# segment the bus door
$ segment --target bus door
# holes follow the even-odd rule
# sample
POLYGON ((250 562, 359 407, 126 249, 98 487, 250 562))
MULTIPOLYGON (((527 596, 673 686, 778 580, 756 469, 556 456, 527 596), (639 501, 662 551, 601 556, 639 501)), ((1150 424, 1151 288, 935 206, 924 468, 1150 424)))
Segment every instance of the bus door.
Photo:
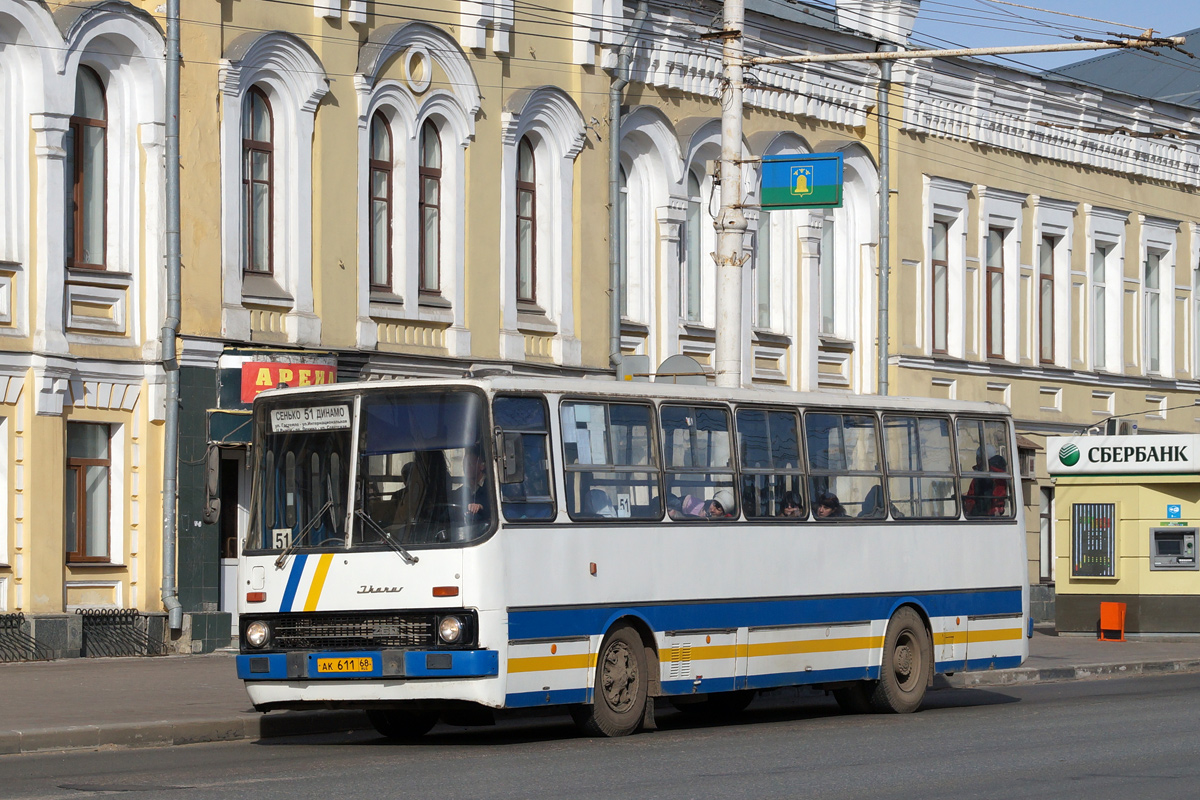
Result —
POLYGON ((219 495, 221 503, 219 521, 219 611, 231 613, 233 633, 238 632, 237 593, 237 567, 240 544, 245 538, 249 521, 250 480, 245 449, 222 450, 219 465, 219 495))

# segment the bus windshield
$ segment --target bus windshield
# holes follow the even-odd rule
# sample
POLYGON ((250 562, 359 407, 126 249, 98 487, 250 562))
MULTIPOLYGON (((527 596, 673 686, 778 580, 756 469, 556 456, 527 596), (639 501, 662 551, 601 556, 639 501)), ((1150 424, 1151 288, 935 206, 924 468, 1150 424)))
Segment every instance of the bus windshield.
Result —
POLYGON ((375 548, 469 542, 489 532, 495 515, 487 445, 484 397, 471 391, 364 392, 359 398, 335 395, 263 403, 256 412, 258 450, 251 532, 246 547, 250 550, 297 550, 327 547, 375 548), (357 480, 351 494, 352 439, 357 431, 357 480), (351 536, 347 539, 347 518, 351 521, 351 536))

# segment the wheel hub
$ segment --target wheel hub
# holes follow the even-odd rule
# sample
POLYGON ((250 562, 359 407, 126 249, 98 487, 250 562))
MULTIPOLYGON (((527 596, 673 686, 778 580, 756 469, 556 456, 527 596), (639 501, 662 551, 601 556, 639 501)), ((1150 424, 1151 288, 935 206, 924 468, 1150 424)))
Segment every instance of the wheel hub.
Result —
POLYGON ((625 643, 617 641, 606 651, 603 669, 602 682, 606 703, 615 711, 624 711, 632 705, 636 696, 638 677, 636 663, 633 654, 625 643))

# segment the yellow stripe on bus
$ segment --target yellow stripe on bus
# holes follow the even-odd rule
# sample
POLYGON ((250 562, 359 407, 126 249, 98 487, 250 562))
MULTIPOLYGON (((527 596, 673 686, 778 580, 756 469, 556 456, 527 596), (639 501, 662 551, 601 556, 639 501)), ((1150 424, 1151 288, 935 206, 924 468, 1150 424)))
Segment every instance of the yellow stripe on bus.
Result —
POLYGON ((569 669, 589 668, 594 664, 595 654, 569 654, 532 657, 510 658, 508 662, 508 672, 512 673, 521 672, 533 672, 569 669))
POLYGON ((665 663, 721 659, 734 657, 736 652, 735 645, 704 645, 690 647, 690 651, 686 659, 682 657, 682 653, 677 651, 673 654, 673 648, 665 648, 660 651, 660 662, 665 663))
POLYGON ((315 611, 333 558, 333 553, 327 553, 320 556, 305 603, 304 611, 308 612, 315 611))
POLYGON ((967 642, 974 643, 996 641, 1017 640, 1023 638, 1025 634, 1021 628, 1012 628, 1010 629, 980 630, 974 630, 968 631, 967 642))
POLYGON ((843 638, 759 643, 750 646, 748 656, 755 657, 790 655, 805 653, 834 652, 868 649, 882 647, 883 636, 864 636, 843 638))

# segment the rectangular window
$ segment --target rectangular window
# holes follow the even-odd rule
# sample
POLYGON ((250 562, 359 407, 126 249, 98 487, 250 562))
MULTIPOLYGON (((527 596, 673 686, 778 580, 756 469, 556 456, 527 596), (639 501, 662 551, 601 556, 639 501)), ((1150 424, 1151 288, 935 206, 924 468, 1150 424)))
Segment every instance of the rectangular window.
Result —
POLYGON ((724 409, 686 406, 662 406, 661 413, 667 483, 667 505, 669 517, 676 520, 737 518, 738 505, 734 491, 734 463, 728 411, 724 409))
POLYGON ((584 402, 564 402, 561 407, 561 415, 567 512, 572 519, 660 519, 662 514, 659 461, 654 441, 653 406, 638 404, 584 402))
POLYGON ((514 436, 520 439, 523 470, 523 481, 516 483, 501 483, 501 505, 506 520, 552 520, 555 512, 550 465, 550 438, 548 418, 545 402, 541 397, 496 397, 493 406, 494 425, 508 438, 514 436))
POLYGON ((757 256, 755 280, 755 295, 757 310, 757 327, 764 330, 769 330, 771 326, 771 216, 769 212, 763 211, 759 219, 757 256))
POLYGON ((739 409, 736 414, 738 442, 741 457, 742 479, 742 499, 746 518, 781 518, 802 519, 807 517, 797 415, 791 411, 772 411, 757 409, 739 409))
POLYGON ((880 518, 887 515, 883 495, 878 436, 875 417, 871 415, 821 412, 805 414, 805 434, 810 476, 810 495, 816 519, 854 517, 880 518))
POLYGON ((1106 351, 1106 276, 1107 260, 1113 246, 1097 244, 1093 252, 1091 269, 1092 289, 1092 345, 1093 369, 1104 370, 1107 364, 1106 351))
POLYGON ((957 420, 957 444, 964 512, 968 518, 1010 518, 1016 513, 1013 500, 1012 463, 1009 442, 1009 431, 1007 423, 997 420, 961 419, 957 420))
POLYGON ((1156 373, 1160 372, 1160 317, 1161 311, 1160 278, 1161 254, 1148 251, 1144 267, 1144 325, 1146 367, 1147 371, 1156 373))
POLYGON ((684 247, 681 279, 683 290, 682 300, 685 320, 692 322, 701 321, 701 297, 702 220, 704 216, 699 180, 694 173, 689 173, 689 195, 686 220, 683 233, 683 243, 684 247))
POLYGON ((1039 275, 1038 284, 1039 306, 1039 333, 1040 359, 1042 363, 1054 363, 1054 251, 1057 243, 1055 238, 1043 235, 1039 255, 1039 275))
POLYGON ((110 473, 111 463, 109 442, 110 434, 108 425, 85 423, 67 423, 67 435, 65 481, 65 522, 66 554, 68 562, 102 562, 110 560, 109 543, 110 473))
POLYGON ((996 228, 989 228, 986 246, 986 350, 988 358, 1004 358, 1004 231, 996 228))
POLYGON ((893 517, 900 518, 957 518, 959 514, 949 418, 898 416, 884 416, 884 435, 888 474, 888 489, 893 517))
POLYGON ((1039 579, 1041 583, 1053 583, 1053 508, 1054 488, 1044 487, 1040 489, 1039 504, 1039 579))
POLYGON ((825 217, 821 230, 821 241, 818 262, 818 270, 820 289, 820 333, 834 335, 836 330, 836 319, 835 310, 836 304, 835 241, 834 220, 832 216, 825 217))
POLYGON ((932 297, 932 352, 939 354, 948 353, 947 336, 949 298, 948 281, 948 223, 941 221, 934 221, 932 229, 931 239, 932 297))

